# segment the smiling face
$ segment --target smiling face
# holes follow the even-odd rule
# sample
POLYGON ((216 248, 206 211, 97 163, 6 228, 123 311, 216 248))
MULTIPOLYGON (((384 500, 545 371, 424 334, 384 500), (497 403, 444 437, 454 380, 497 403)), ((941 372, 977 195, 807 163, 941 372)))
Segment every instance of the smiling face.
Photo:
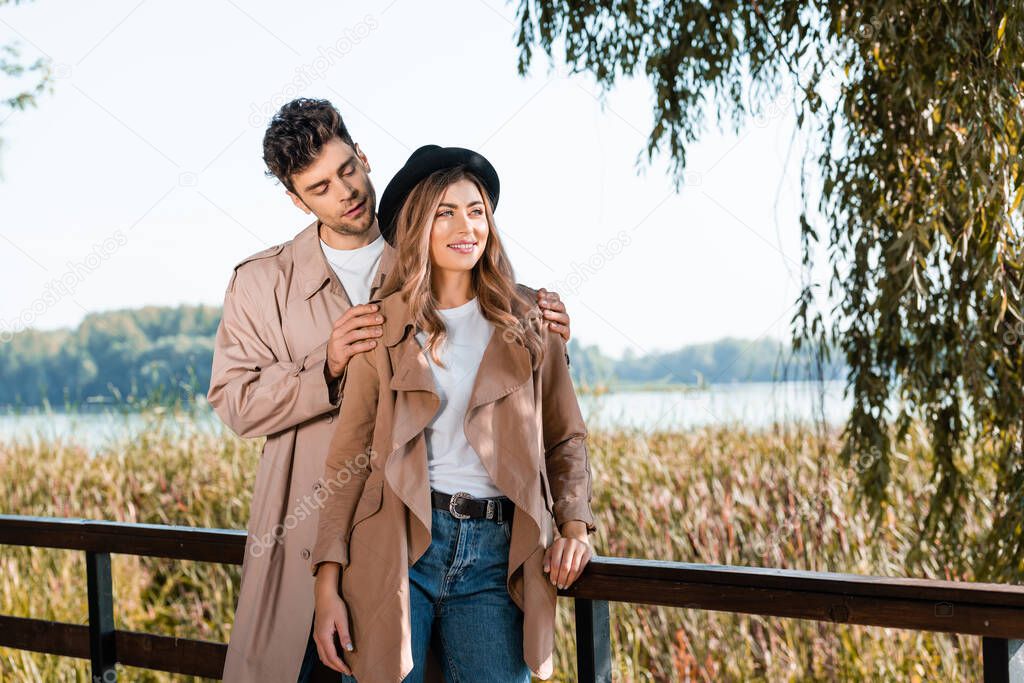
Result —
POLYGON ((334 137, 324 144, 311 165, 291 175, 294 191, 287 192, 295 205, 307 213, 312 212, 326 226, 341 234, 352 235, 363 235, 374 225, 376 217, 376 194, 368 174, 370 170, 369 163, 357 145, 351 146, 338 137, 334 137))
POLYGON ((432 223, 430 238, 430 255, 433 269, 449 271, 471 271, 483 253, 489 232, 483 198, 476 184, 466 177, 449 185, 443 193, 432 223))

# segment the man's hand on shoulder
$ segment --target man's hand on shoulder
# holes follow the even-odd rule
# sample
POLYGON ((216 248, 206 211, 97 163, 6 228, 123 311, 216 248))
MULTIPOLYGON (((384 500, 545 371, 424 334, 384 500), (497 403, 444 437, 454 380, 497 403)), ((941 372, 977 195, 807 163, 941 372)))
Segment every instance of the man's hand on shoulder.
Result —
POLYGON ((543 316, 551 330, 561 335, 567 344, 570 338, 570 319, 565 307, 557 292, 551 292, 541 287, 537 292, 537 300, 543 316))
POLYGON ((351 357, 358 353, 373 349, 383 332, 383 318, 380 313, 378 304, 362 304, 352 307, 335 321, 327 346, 327 357, 324 376, 331 382, 341 377, 351 357))

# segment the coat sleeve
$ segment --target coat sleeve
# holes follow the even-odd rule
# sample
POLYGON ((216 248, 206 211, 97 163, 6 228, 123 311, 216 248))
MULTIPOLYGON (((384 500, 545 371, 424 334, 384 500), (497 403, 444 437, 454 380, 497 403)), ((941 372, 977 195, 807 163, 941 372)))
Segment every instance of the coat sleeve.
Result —
POLYGON ((225 424, 241 437, 268 436, 293 427, 307 420, 339 408, 345 375, 329 383, 327 377, 327 339, 298 361, 280 361, 264 339, 264 326, 254 299, 257 295, 253 283, 244 278, 245 269, 238 269, 233 275, 225 294, 222 317, 216 333, 208 401, 225 424))
POLYGON ((543 435, 548 478, 554 503, 553 510, 556 525, 560 528, 566 521, 577 520, 586 522, 588 533, 595 530, 594 517, 591 509, 592 491, 592 477, 586 441, 586 429, 569 371, 564 339, 558 334, 550 331, 547 325, 543 324, 541 334, 546 343, 541 369, 543 435))
POLYGON ((339 417, 328 450, 323 478, 326 497, 319 513, 316 539, 310 561, 311 573, 315 576, 321 563, 329 561, 348 566, 348 539, 352 519, 376 454, 372 447, 379 392, 379 378, 371 350, 353 355, 347 369, 346 390, 343 394, 339 417))

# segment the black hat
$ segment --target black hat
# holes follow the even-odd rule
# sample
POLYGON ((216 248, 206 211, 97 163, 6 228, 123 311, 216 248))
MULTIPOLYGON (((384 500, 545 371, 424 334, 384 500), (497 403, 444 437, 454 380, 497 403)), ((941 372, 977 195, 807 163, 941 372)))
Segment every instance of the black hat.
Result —
POLYGON ((488 195, 493 211, 497 205, 500 185, 497 173, 489 161, 480 154, 471 150, 457 147, 441 147, 437 145, 425 145, 414 151, 403 166, 390 181, 382 194, 377 212, 380 231, 387 241, 394 246, 397 216, 407 196, 418 183, 436 171, 455 167, 462 165, 480 179, 488 195))

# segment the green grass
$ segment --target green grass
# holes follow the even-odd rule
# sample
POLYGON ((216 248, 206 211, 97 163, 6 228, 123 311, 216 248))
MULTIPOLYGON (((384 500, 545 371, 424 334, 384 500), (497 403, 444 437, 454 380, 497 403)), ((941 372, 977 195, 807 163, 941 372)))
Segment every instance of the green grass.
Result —
MULTIPOLYGON (((892 499, 877 529, 854 503, 853 475, 835 462, 839 444, 834 433, 822 441, 813 428, 794 426, 752 431, 736 426, 647 434, 640 431, 595 429, 590 435, 599 554, 753 566, 765 566, 897 576, 908 575, 904 559, 919 543, 918 522, 930 494, 928 458, 918 450, 903 454, 892 499)), ((614 604, 612 610, 615 681, 979 680, 981 674, 979 638, 777 619, 766 619, 703 611, 614 604)), ((0 441, 0 497, 2 512, 243 529, 247 518, 261 443, 185 428, 173 413, 153 414, 149 425, 125 432, 92 456, 72 440, 0 441)), ((239 583, 240 567, 115 555, 112 561, 117 628, 220 641, 228 640, 239 583)), ((85 573, 82 553, 3 546, 0 561, 0 614, 86 623, 85 573)), ((88 662, 0 648, 0 680, 88 681, 88 662)), ((560 602, 556 680, 575 681, 571 600, 560 602)), ((178 676, 122 667, 124 679, 146 681, 183 680, 178 676)), ((946 567, 927 562, 911 575, 955 579, 946 567)))

